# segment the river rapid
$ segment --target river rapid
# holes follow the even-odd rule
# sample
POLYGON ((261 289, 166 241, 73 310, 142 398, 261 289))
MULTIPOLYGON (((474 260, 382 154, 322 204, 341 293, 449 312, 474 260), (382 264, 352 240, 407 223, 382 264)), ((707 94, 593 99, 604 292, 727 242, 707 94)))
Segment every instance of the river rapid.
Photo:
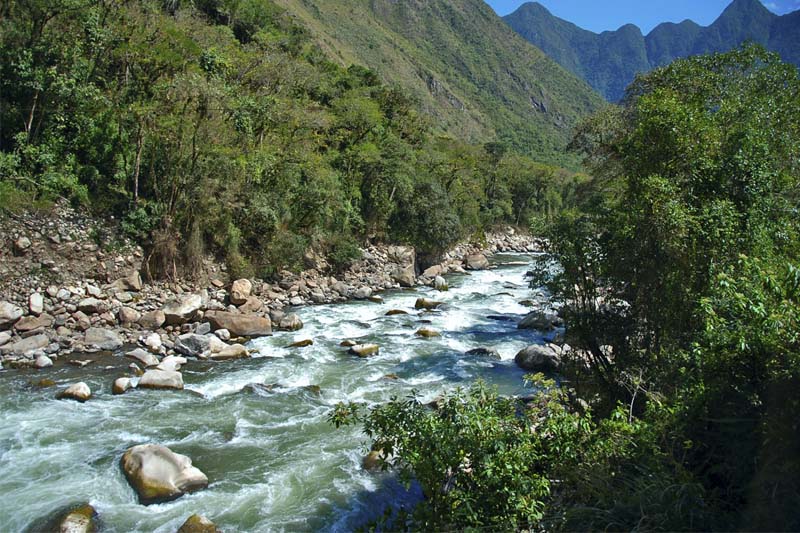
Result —
POLYGON ((506 394, 526 394, 522 371, 513 362, 514 355, 526 345, 545 341, 539 332, 516 329, 516 323, 530 310, 519 302, 544 295, 528 288, 524 278, 531 256, 500 254, 492 259, 495 269, 448 277, 450 290, 441 294, 429 288, 384 293, 384 303, 356 302, 297 309, 306 326, 301 331, 253 340, 248 347, 255 352, 252 359, 220 363, 192 361, 182 369, 186 391, 133 391, 121 396, 111 396, 113 379, 125 375, 129 361, 119 356, 88 356, 97 361, 82 369, 61 362, 47 371, 0 370, 0 531, 35 530, 42 519, 73 504, 88 502, 97 510, 101 531, 174 532, 193 513, 205 515, 224 531, 350 531, 381 515, 389 502, 415 501, 420 495, 405 490, 390 473, 367 473, 360 465, 369 444, 358 428, 335 429, 327 420, 337 402, 357 401, 375 404, 416 391, 429 401, 444 391, 482 379, 506 394), (126 448, 143 443, 159 443, 187 456, 209 477, 209 488, 165 504, 142 506, 121 472, 119 461, 126 448), (86 381, 94 397, 84 404, 54 399, 57 390, 77 381, 86 381), (366 360, 348 354, 339 344, 344 338, 380 344, 380 355, 366 360), (447 302, 446 310, 431 312, 414 311, 415 300, 421 296, 447 302), (501 361, 464 354, 477 346, 498 350, 501 361), (424 339, 413 335, 423 325, 443 333, 440 338, 424 339), (290 343, 313 338, 314 346, 287 349, 290 343), (34 383, 43 378, 55 379, 56 387, 37 387, 34 383), (385 316, 390 309, 405 309, 409 315, 385 316))

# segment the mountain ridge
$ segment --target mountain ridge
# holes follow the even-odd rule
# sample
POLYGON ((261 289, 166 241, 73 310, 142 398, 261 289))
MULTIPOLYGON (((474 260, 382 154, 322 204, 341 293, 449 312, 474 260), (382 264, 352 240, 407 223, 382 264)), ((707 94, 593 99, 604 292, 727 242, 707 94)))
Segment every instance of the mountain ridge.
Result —
POLYGON ((747 41, 754 41, 781 55, 784 60, 800 66, 800 10, 781 16, 772 13, 758 0, 733 0, 716 20, 706 27, 688 19, 679 23, 665 22, 658 25, 645 35, 634 24, 626 24, 615 30, 596 33, 559 18, 538 2, 528 2, 503 18, 511 27, 532 44, 543 50, 565 68, 583 79, 610 101, 618 101, 623 97, 625 88, 638 73, 643 73, 683 57, 729 50, 747 41))

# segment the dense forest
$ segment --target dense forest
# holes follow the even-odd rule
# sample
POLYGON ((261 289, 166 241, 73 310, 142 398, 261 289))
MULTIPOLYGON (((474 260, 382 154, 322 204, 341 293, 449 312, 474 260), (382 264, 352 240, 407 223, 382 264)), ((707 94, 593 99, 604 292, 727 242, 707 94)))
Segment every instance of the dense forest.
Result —
POLYGON ((800 526, 800 399, 800 283, 798 202, 800 181, 800 80, 797 69, 755 45, 727 53, 680 60, 639 79, 629 87, 624 104, 610 107, 584 122, 572 145, 584 154, 594 179, 581 188, 579 207, 565 211, 548 229, 550 259, 558 261, 558 270, 543 262, 533 285, 547 284, 562 307, 568 345, 560 387, 538 375, 529 378, 540 393, 528 400, 501 397, 483 385, 452 393, 430 408, 411 396, 365 411, 358 405, 342 405, 332 419, 336 423, 362 423, 387 462, 420 483, 427 498, 418 508, 393 516, 422 529, 494 528, 504 530, 797 530, 800 526))
POLYGON ((285 11, 268 0, 179 2, 135 2, 80 0, 6 2, 2 16, 0 95, 0 205, 7 210, 65 197, 101 215, 114 215, 148 251, 147 271, 155 278, 193 274, 206 252, 225 259, 235 276, 269 276, 283 268, 299 269, 308 250, 328 255, 334 265, 344 266, 357 256, 358 244, 368 239, 410 243, 431 260, 457 240, 496 223, 528 224, 532 217, 551 216, 570 200, 580 176, 510 152, 502 142, 473 145, 440 134, 403 89, 383 84, 375 73, 358 66, 344 68, 330 61, 285 11))

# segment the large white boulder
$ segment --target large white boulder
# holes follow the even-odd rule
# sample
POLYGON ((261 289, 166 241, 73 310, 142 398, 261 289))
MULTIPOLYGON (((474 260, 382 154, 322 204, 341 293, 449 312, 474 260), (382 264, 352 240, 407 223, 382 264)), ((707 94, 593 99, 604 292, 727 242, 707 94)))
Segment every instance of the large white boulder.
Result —
POLYGON ((176 453, 164 446, 153 444, 146 444, 132 447, 125 452, 121 459, 121 467, 129 483, 137 493, 141 504, 145 505, 173 500, 185 494, 203 489, 208 486, 208 477, 201 471, 192 465, 192 461, 189 457, 176 453))

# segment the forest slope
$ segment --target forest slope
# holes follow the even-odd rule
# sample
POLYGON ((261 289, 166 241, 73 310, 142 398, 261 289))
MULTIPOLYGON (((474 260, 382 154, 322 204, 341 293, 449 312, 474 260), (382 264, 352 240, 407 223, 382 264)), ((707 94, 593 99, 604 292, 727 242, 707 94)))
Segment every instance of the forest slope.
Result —
POLYGON ((400 0, 276 0, 307 27, 330 56, 345 65, 362 64, 378 72, 384 81, 402 86, 416 97, 443 131, 476 143, 497 139, 542 161, 573 165, 575 160, 563 152, 575 122, 600 106, 602 99, 584 83, 516 34, 481 0, 400 0))

